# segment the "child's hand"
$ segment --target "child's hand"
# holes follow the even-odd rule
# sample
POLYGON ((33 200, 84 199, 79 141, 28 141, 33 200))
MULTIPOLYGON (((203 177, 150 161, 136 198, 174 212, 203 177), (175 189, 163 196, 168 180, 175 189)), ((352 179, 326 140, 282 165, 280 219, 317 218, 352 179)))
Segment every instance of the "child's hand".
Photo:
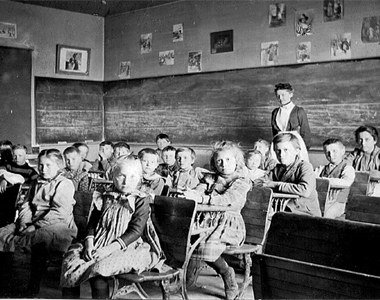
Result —
POLYGON ((7 181, 4 179, 3 178, 0 182, 0 193, 4 193, 6 191, 7 185, 7 181))
POLYGON ((202 197, 197 191, 191 190, 187 190, 183 191, 183 194, 185 198, 194 200, 199 203, 202 203, 202 197))
POLYGON ((28 225, 30 226, 26 226, 21 229, 23 230, 19 230, 19 233, 22 235, 24 235, 31 232, 34 232, 36 229, 34 225, 28 225))
POLYGON ((85 242, 85 244, 83 254, 83 258, 87 261, 89 261, 93 259, 93 257, 92 253, 94 252, 93 239, 94 238, 87 238, 85 242))

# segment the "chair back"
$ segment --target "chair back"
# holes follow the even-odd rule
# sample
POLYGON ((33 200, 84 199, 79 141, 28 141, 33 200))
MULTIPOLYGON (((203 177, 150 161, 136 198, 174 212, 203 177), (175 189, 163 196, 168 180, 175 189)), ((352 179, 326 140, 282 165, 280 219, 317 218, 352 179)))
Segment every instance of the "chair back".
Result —
POLYGON ((86 231, 89 216, 91 209, 93 197, 93 192, 81 191, 76 191, 74 195, 74 198, 76 202, 73 209, 74 221, 78 229, 77 237, 76 240, 80 240, 86 237, 87 231, 87 229, 86 231))
POLYGON ((346 220, 356 221, 360 222, 376 224, 380 224, 380 197, 369 196, 363 195, 350 195, 346 207, 346 220))
POLYGON ((330 187, 330 183, 328 179, 322 178, 316 178, 316 188, 322 216, 324 215, 325 208, 325 204, 329 194, 330 187))
POLYGON ((187 263, 190 258, 191 236, 191 231, 193 227, 196 209, 196 201, 183 198, 176 198, 161 196, 156 196, 153 204, 151 207, 151 218, 161 244, 162 249, 167 258, 165 263, 174 268, 182 268, 185 263, 187 263))
POLYGON ((262 244, 264 239, 266 228, 265 229, 268 216, 268 209, 271 202, 272 194, 272 190, 269 188, 257 187, 253 187, 251 191, 248 192, 247 197, 246 203, 241 212, 245 223, 246 229, 246 242, 252 244, 262 244))
POLYGON ((368 172, 362 172, 356 171, 355 174, 355 179, 353 183, 350 188, 349 196, 350 198, 350 195, 366 195, 367 193, 368 188, 370 180, 370 173, 368 172))

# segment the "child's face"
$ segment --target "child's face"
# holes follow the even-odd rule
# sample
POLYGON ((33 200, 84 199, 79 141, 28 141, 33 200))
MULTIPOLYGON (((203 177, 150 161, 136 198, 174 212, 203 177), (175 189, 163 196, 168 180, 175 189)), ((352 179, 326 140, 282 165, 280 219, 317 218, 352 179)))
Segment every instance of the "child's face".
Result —
POLYGON ((231 175, 235 172, 237 165, 236 159, 233 152, 230 150, 223 150, 219 152, 215 155, 214 161, 215 159, 215 165, 218 172, 223 175, 231 175))
POLYGON ((15 149, 13 152, 13 160, 17 165, 21 166, 25 164, 26 160, 26 151, 23 149, 15 149))
POLYGON ((67 168, 68 168, 72 171, 74 171, 78 170, 80 165, 82 161, 80 154, 76 152, 71 152, 73 153, 68 153, 64 155, 65 160, 67 168))
POLYGON ((246 165, 249 169, 253 170, 257 170, 255 169, 259 168, 261 161, 261 155, 259 154, 252 154, 246 161, 246 165))
POLYGON ((359 132, 358 140, 357 142, 362 150, 366 153, 371 154, 376 144, 376 142, 372 135, 369 132, 365 131, 360 133, 359 132))
POLYGON ((115 186, 120 192, 125 194, 133 192, 141 181, 141 169, 139 169, 135 163, 131 163, 129 164, 121 165, 115 172, 114 176, 113 177, 113 181, 115 186))
POLYGON ((51 179, 55 177, 60 169, 60 168, 54 160, 49 158, 45 156, 39 158, 38 166, 39 174, 45 179, 51 179))
POLYGON ((162 154, 162 158, 164 162, 165 163, 169 165, 170 166, 174 165, 176 161, 175 152, 176 151, 164 151, 162 154))
POLYGON ((158 159, 157 155, 153 154, 145 153, 141 159, 142 169, 143 169, 143 173, 147 175, 153 174, 158 165, 158 159))
POLYGON ((113 149, 111 145, 103 145, 105 146, 100 146, 99 149, 99 155, 103 157, 104 158, 109 158, 111 157, 113 153, 113 149))
POLYGON ((114 149, 114 156, 117 158, 123 155, 129 155, 131 153, 129 149, 125 147, 118 147, 114 149))
POLYGON ((88 148, 84 146, 79 146, 78 149, 80 153, 81 159, 83 160, 87 157, 88 153, 88 148))
POLYGON ((168 140, 164 139, 158 139, 156 143, 158 148, 158 149, 162 150, 163 149, 167 146, 171 144, 170 143, 168 140))
POLYGON ((335 164, 335 165, 339 164, 342 160, 345 153, 345 148, 340 145, 336 143, 335 144, 331 144, 324 147, 324 152, 327 160, 331 163, 335 164))
POLYGON ((268 151, 269 150, 267 146, 260 142, 258 142, 254 144, 253 150, 255 150, 259 151, 262 155, 264 157, 268 151))
POLYGON ((285 89, 286 90, 277 90, 276 95, 277 93, 277 98, 280 103, 280 105, 284 105, 290 102, 292 97, 293 97, 293 92, 285 89))
POLYGON ((296 157, 299 153, 299 149, 295 147, 291 141, 283 141, 285 142, 280 142, 274 145, 274 150, 276 154, 278 161, 283 165, 288 166, 295 162, 296 157))
POLYGON ((181 152, 177 153, 176 158, 177 163, 180 168, 183 169, 187 170, 187 169, 191 168, 194 162, 194 160, 191 155, 191 152, 187 151, 183 151, 185 152, 181 152))

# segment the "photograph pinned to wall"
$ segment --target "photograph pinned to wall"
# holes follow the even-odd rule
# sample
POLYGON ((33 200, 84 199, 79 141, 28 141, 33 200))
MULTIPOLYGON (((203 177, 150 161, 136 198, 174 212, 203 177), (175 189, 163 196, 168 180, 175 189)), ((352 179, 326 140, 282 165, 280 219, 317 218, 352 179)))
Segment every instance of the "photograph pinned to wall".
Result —
POLYGON ((61 73, 81 75, 89 75, 90 59, 90 53, 91 49, 87 48, 67 46, 63 45, 57 45, 56 66, 56 73, 61 73))
POLYGON ((363 43, 375 43, 380 42, 380 16, 375 16, 371 17, 367 17, 363 18, 362 28, 361 33, 361 39, 363 43))
POLYGON ((202 51, 191 51, 193 52, 189 52, 188 63, 188 73, 202 72, 202 51))
POLYGON ((351 33, 343 33, 345 34, 337 35, 333 35, 333 37, 331 41, 331 59, 343 59, 347 58, 347 59, 351 58, 351 33))
POLYGON ((261 43, 261 66, 277 65, 278 63, 279 42, 275 41, 271 42, 261 43))
POLYGON ((141 54, 150 53, 152 50, 152 33, 147 33, 149 34, 141 34, 140 41, 141 54))
POLYGON ((323 5, 323 18, 324 22, 334 21, 343 19, 343 12, 344 4, 343 0, 324 0, 323 5))
POLYGON ((173 25, 173 42, 178 42, 183 41, 183 24, 181 23, 182 24, 177 24, 173 25))
POLYGON ((269 27, 276 27, 285 26, 286 24, 286 8, 285 3, 274 3, 269 5, 269 27))
POLYGON ((119 72, 118 77, 120 78, 124 78, 129 79, 131 74, 131 62, 129 61, 125 61, 127 62, 120 62, 119 72))
POLYGON ((217 32, 210 33, 211 49, 211 54, 221 53, 228 52, 232 52, 233 50, 233 30, 229 30, 225 31, 217 32))
POLYGON ((167 50, 169 51, 165 51, 159 52, 159 65, 161 66, 170 65, 174 65, 174 50, 167 50))
POLYGON ((296 57, 297 63, 311 62, 311 42, 302 42, 298 44, 296 51, 296 57))
POLYGON ((17 38, 17 28, 16 24, 0 22, 0 38, 17 38))
POLYGON ((313 34, 313 28, 314 12, 313 8, 308 10, 302 11, 296 11, 295 14, 295 30, 296 36, 300 36, 311 35, 313 34))

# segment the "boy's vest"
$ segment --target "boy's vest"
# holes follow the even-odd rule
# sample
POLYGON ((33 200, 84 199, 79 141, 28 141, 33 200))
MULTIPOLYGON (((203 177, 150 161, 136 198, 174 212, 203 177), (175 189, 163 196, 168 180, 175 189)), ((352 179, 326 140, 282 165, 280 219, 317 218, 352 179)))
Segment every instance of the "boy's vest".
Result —
MULTIPOLYGON (((334 178, 340 178, 342 177, 342 173, 344 169, 347 165, 351 165, 347 160, 343 160, 340 164, 335 167, 331 172, 328 167, 330 165, 326 165, 323 169, 320 175, 320 177, 334 178)), ((348 196, 350 188, 345 188, 340 190, 337 196, 337 202, 342 203, 346 203, 348 196)))

